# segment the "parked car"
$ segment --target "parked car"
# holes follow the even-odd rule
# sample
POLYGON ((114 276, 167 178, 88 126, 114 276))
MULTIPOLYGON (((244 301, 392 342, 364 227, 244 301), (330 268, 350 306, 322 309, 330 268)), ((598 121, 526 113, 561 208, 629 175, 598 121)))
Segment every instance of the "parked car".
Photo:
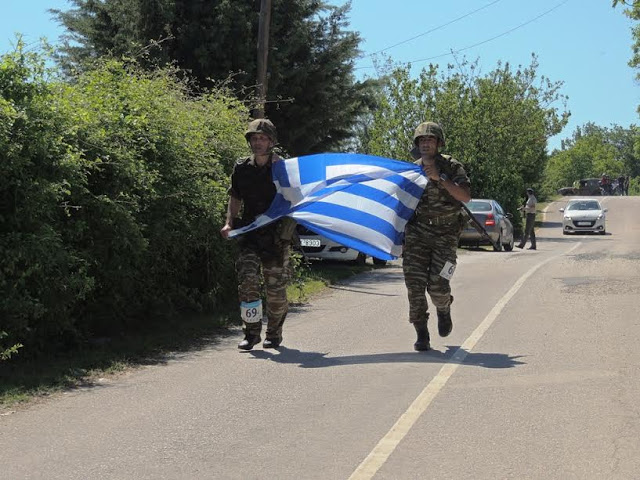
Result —
POLYGON ((574 193, 576 195, 585 196, 598 195, 602 195, 601 182, 601 178, 588 178, 579 180, 578 187, 574 193))
POLYGON ((558 209, 563 213, 563 234, 567 234, 579 232, 597 232, 603 235, 606 233, 606 213, 609 209, 603 208, 598 199, 588 198, 573 199, 568 202, 565 208, 558 209))
POLYGON ((557 190, 557 193, 564 196, 571 195, 590 196, 603 194, 601 186, 601 178, 587 178, 585 179, 581 179, 575 183, 573 187, 563 187, 557 190))
POLYGON ((557 193, 564 196, 573 195, 575 194, 576 189, 573 187, 563 187, 559 189, 558 188, 557 193))
MULTIPOLYGON (((342 261, 350 261, 359 264, 365 264, 367 256, 363 253, 351 248, 342 245, 310 230, 302 225, 298 224, 296 228, 300 241, 300 247, 304 256, 310 259, 342 261)), ((388 261, 372 257, 373 263, 377 265, 385 265, 388 261)))
MULTIPOLYGON (((509 251, 513 250, 514 244, 514 231, 512 221, 511 223, 512 214, 506 213, 502 206, 495 200, 491 199, 471 199, 466 205, 479 223, 483 225, 488 234, 495 244, 493 248, 496 251, 504 250, 509 251)), ((459 243, 460 246, 478 246, 492 243, 485 238, 468 222, 461 235, 459 243)))

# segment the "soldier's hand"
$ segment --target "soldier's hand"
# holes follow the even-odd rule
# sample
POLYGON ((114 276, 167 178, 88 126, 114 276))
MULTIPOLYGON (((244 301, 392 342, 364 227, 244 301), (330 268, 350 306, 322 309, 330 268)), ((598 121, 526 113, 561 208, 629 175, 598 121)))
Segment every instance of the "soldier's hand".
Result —
POLYGON ((440 180, 440 173, 438 169, 435 165, 424 165, 425 171, 427 175, 428 178, 436 182, 440 180))
POLYGON ((229 233, 232 229, 231 225, 227 224, 225 224, 223 228, 220 231, 220 232, 223 237, 223 238, 228 239, 228 237, 229 233))

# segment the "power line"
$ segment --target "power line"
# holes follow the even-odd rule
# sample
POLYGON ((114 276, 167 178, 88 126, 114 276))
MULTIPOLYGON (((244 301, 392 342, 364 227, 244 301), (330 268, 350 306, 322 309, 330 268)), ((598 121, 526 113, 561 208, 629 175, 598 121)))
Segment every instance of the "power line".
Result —
POLYGON ((427 58, 411 61, 408 63, 418 63, 445 56, 452 55, 456 54, 475 47, 489 42, 506 35, 533 22, 557 9, 568 2, 570 0, 564 0, 564 1, 541 14, 536 17, 521 24, 511 29, 500 34, 485 40, 469 46, 448 53, 435 56, 427 58))
POLYGON ((436 31, 454 23, 458 21, 474 14, 488 7, 497 3, 502 0, 494 0, 494 1, 482 7, 472 11, 466 14, 448 22, 444 24, 438 26, 427 31, 405 40, 367 55, 363 58, 367 58, 411 41, 436 31))
MULTIPOLYGON (((431 60, 459 53, 489 42, 509 34, 535 21, 557 9, 571 0, 565 0, 550 9, 535 17, 513 28, 493 37, 463 48, 456 50, 451 50, 450 52, 437 55, 426 58, 414 60, 406 63, 412 64, 431 60)), ((356 70, 367 68, 375 68, 375 66, 366 66, 364 67, 357 67, 353 69, 356 70)))

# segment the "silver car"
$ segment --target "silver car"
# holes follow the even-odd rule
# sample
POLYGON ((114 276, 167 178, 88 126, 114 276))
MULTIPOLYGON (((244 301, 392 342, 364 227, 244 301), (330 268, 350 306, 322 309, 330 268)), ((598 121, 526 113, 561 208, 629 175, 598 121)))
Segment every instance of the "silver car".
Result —
POLYGON ((581 232, 596 232, 603 235, 606 233, 606 213, 609 209, 603 208, 598 199, 588 198, 581 199, 573 199, 568 202, 566 207, 558 210, 563 213, 563 234, 567 234, 581 232))
MULTIPOLYGON (((511 220, 512 214, 506 213, 502 206, 495 200, 491 199, 471 199, 466 205, 473 215, 476 220, 483 226, 494 243, 493 247, 494 251, 499 251, 503 249, 506 251, 512 251, 514 246, 514 230, 511 220)), ((478 246, 492 243, 485 238, 468 222, 461 235, 459 243, 460 246, 478 246)))

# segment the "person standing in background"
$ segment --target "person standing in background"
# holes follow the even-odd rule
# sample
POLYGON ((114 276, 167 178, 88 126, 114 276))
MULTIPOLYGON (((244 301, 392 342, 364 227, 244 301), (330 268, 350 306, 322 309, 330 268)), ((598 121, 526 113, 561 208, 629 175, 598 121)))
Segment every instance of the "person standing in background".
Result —
POLYGON ((532 188, 527 188, 527 199, 524 205, 519 209, 524 212, 526 217, 524 234, 522 240, 516 247, 523 249, 528 239, 531 241, 530 250, 536 250, 535 223, 537 199, 532 188))

